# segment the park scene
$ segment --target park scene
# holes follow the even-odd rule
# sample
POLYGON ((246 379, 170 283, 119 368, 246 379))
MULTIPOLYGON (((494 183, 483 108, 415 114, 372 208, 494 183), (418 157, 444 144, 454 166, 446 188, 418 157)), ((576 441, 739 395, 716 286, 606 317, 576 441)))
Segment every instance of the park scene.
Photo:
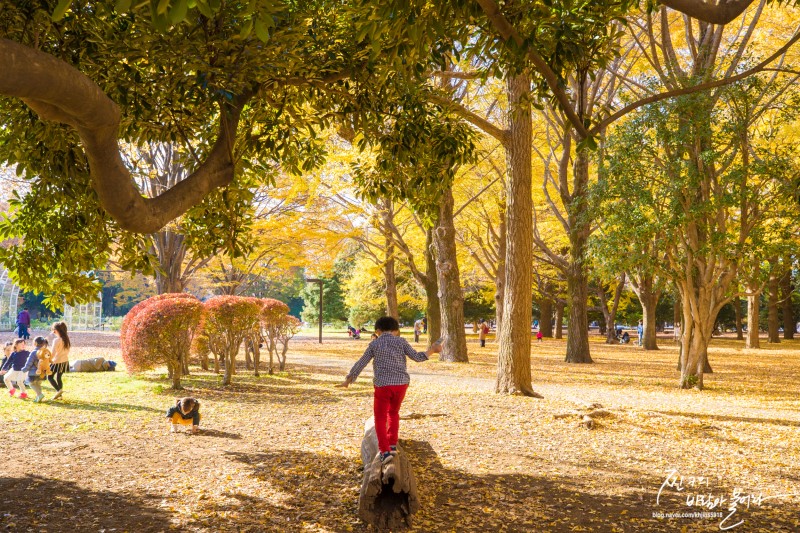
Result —
POLYGON ((0 0, 0 422, 4 463, 0 476, 0 529, 17 532, 575 532, 800 532, 800 157, 800 4, 775 0, 440 0, 99 0, 0 0))

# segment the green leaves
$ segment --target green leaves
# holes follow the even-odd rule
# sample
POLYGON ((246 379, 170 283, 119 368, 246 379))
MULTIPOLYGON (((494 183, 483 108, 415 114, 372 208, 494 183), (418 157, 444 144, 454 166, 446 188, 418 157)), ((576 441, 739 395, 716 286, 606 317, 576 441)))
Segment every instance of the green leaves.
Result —
POLYGON ((131 6, 132 0, 117 0, 115 3, 115 10, 119 13, 124 13, 129 10, 131 6))
POLYGON ((460 166, 475 159, 474 131, 458 119, 449 115, 440 107, 426 102, 426 90, 400 84, 398 79, 394 100, 380 102, 381 108, 376 109, 375 118, 391 115, 391 121, 386 123, 362 123, 362 145, 370 145, 374 151, 374 157, 363 160, 353 168, 354 178, 359 187, 359 194, 372 201, 383 198, 406 201, 424 218, 431 220, 437 211, 443 191, 450 187, 456 172, 460 166))
POLYGON ((72 4, 72 0, 59 0, 52 14, 52 21, 56 22, 60 21, 64 17, 67 10, 70 6, 72 4))

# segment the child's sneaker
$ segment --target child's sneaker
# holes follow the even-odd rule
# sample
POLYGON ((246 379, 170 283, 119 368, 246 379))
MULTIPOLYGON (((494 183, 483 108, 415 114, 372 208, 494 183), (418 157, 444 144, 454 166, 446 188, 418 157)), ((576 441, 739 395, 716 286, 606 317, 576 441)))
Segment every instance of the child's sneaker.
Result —
POLYGON ((16 390, 13 388, 12 388, 8 391, 9 393, 9 395, 13 397, 15 394, 16 390))
POLYGON ((63 388, 62 390, 57 391, 53 398, 54 400, 58 399, 62 396, 63 392, 63 388))
POLYGON ((34 400, 34 403, 39 403, 44 399, 44 395, 43 394, 38 394, 34 400))
POLYGON ((398 451, 397 450, 397 446, 395 445, 391 445, 390 448, 390 453, 393 455, 397 455, 398 451))
POLYGON ((392 461, 394 455, 390 452, 380 452, 380 459, 382 464, 384 465, 392 461))
POLYGON ((27 393, 24 392, 20 394, 19 398, 22 399, 27 399, 28 397, 27 393))

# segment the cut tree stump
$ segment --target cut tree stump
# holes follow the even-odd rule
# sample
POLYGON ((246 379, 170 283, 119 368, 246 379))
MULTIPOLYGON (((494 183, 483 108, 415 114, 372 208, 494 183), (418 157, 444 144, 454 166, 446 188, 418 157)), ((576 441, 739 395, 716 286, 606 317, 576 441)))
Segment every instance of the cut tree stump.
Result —
POLYGON ((397 455, 383 466, 378 453, 378 446, 373 419, 371 417, 365 424, 365 432, 361 447, 362 461, 364 465, 363 476, 360 494, 358 515, 362 520, 380 530, 395 530, 411 526, 411 516, 419 510, 420 506, 415 478, 407 455, 398 444, 397 455))

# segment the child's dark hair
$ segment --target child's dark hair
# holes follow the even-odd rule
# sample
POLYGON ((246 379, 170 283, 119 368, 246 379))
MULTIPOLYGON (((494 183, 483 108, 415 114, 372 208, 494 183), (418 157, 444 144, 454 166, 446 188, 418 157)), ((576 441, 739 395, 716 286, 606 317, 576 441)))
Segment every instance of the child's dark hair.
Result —
POLYGON ((43 337, 39 336, 34 339, 34 342, 36 346, 36 347, 40 347, 47 346, 48 344, 48 340, 43 337))
POLYGON ((384 332, 399 331, 400 327, 398 321, 394 318, 390 316, 385 316, 378 319, 375 323, 375 329, 384 332))
POLYGON ((185 413, 192 411, 197 403, 196 399, 189 397, 184 397, 186 398, 179 399, 178 402, 181 410, 185 413))

